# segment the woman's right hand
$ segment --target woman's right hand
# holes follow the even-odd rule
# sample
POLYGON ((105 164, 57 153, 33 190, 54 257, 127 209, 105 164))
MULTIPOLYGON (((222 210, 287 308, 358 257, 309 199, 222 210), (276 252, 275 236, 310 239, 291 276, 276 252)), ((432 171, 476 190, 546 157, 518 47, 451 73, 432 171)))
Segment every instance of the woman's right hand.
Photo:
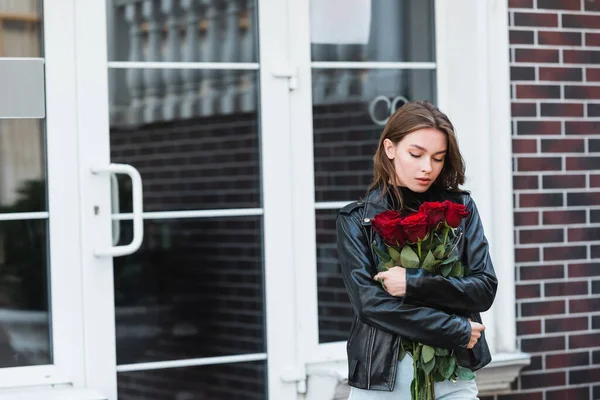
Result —
POLYGON ((482 332, 485 330, 485 326, 479 323, 475 322, 473 322, 470 318, 469 321, 471 325, 471 335, 470 340, 467 346, 468 349, 472 349, 475 345, 481 336, 482 332))

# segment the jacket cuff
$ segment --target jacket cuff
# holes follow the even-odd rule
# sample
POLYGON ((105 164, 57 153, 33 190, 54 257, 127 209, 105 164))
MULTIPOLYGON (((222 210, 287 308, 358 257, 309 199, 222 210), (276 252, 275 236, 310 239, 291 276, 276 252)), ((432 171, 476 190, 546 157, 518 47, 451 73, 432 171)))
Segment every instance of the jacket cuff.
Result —
POLYGON ((423 270, 418 268, 406 268, 406 291, 405 296, 408 298, 412 297, 418 300, 418 292, 423 283, 424 275, 423 270))

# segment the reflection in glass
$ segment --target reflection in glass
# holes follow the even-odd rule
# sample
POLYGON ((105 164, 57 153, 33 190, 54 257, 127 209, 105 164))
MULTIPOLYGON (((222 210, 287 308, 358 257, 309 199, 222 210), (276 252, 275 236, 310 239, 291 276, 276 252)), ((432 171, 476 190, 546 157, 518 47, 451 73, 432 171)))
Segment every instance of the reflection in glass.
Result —
POLYGON ((315 198, 317 202, 330 201, 351 201, 363 196, 372 179, 372 160, 382 129, 390 115, 407 101, 418 100, 430 100, 435 102, 436 85, 435 80, 435 70, 334 70, 313 69, 313 123, 315 179, 315 198))
POLYGON ((47 211, 46 198, 46 166, 44 157, 45 151, 45 134, 43 130, 43 121, 32 119, 0 119, 0 213, 47 211))
POLYGON ((43 48, 42 41, 42 8, 41 1, 35 0, 28 0, 8 1, 4 0, 0 2, 0 57, 42 57, 43 48))
POLYGON ((356 62, 366 61, 387 62, 435 62, 434 11, 434 0, 413 0, 391 1, 369 0, 311 0, 311 27, 312 61, 331 62, 351 61, 356 62))
POLYGON ((109 61, 215 62, 256 62, 258 58, 257 49, 258 32, 257 15, 257 0, 160 1, 156 0, 130 1, 108 0, 107 7, 109 39, 108 46, 109 61))
MULTIPOLYGON (((114 259, 117 342, 117 356, 119 364, 258 353, 265 352, 263 261, 261 217, 238 217, 234 218, 162 220, 145 220, 145 235, 143 247, 133 255, 114 259)), ((131 241, 131 221, 121 221, 121 245, 131 241)))
MULTIPOLYGON (((50 342, 50 320, 48 298, 48 285, 47 220, 13 220, 15 221, 0 221, 0 367, 12 367, 48 364, 52 362, 50 342)), ((38 195, 32 192, 34 200, 38 195)), ((26 195, 24 191, 23 196, 24 202, 26 195)))
POLYGON ((267 398, 266 373, 266 361, 192 367, 121 373, 118 374, 118 400, 161 400, 165 399, 190 400, 218 400, 222 399, 233 400, 263 400, 267 398))
MULTIPOLYGON (((187 97, 185 86, 181 86, 174 103, 164 97, 156 104, 149 101, 149 91, 136 101, 132 98, 134 92, 125 85, 127 73, 143 74, 149 70, 117 70, 111 83, 111 161, 131 164, 139 170, 144 180, 144 206, 146 211, 260 207, 259 131, 257 93, 241 82, 251 82, 255 89, 257 84, 255 71, 202 71, 209 83, 205 92, 194 92, 192 98, 187 97), (140 119, 151 114, 158 119, 153 122, 140 123, 140 119), (177 111, 170 114, 166 110, 177 111)), ((131 212, 131 194, 129 180, 120 178, 121 212, 131 212)), ((186 73, 190 70, 169 70, 171 72, 186 73)))
POLYGON ((324 343, 348 340, 349 331, 353 318, 352 308, 342 280, 340 266, 338 261, 336 245, 336 223, 337 209, 330 210, 316 210, 317 269, 317 276, 319 323, 319 342, 324 343))

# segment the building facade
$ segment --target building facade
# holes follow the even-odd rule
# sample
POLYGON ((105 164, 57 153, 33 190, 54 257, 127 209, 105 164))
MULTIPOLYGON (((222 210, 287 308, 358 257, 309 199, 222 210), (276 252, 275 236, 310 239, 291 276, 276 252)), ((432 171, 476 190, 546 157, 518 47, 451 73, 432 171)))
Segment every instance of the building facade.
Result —
POLYGON ((483 399, 600 399, 600 93, 600 2, 596 0, 149 0, 0 0, 0 396, 7 399, 278 399, 341 399, 347 396, 345 342, 353 316, 340 274, 335 247, 335 218, 339 208, 363 195, 371 179, 372 157, 387 117, 407 101, 428 99, 441 107, 453 121, 467 166, 467 185, 480 209, 500 284, 494 307, 483 316, 494 361, 476 375, 483 399))

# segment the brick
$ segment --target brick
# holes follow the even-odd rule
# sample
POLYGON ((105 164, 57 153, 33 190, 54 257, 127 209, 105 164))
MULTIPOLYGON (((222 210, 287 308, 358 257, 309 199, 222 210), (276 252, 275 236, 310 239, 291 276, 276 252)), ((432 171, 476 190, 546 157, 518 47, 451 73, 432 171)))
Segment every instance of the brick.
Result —
MULTIPOLYGON (((511 103, 511 113, 512 117, 535 117, 537 114, 537 108, 536 104, 532 103, 511 103)), ((588 115, 589 113, 589 106, 588 108, 588 115)))
POLYGON ((596 117, 600 116, 600 104, 588 104, 587 107, 587 113, 588 117, 596 117))
POLYGON ((534 32, 529 30, 512 30, 512 28, 509 32, 509 43, 513 45, 518 44, 534 44, 534 32))
POLYGON ((539 355, 537 355, 531 357, 530 365, 526 366, 521 370, 522 372, 531 371, 539 371, 544 369, 543 366, 543 356, 539 355))
POLYGON ((553 229, 522 229, 519 233, 520 244, 547 243, 564 242, 564 233, 562 228, 555 228, 553 229))
POLYGON ((592 316, 592 329, 597 330, 595 329, 600 329, 600 315, 598 316, 592 316))
POLYGON ((516 393, 504 395, 498 395, 497 400, 543 400, 543 394, 540 392, 537 392, 533 393, 516 393))
POLYGON ((546 175, 542 177, 543 182, 542 184, 544 189, 576 188, 585 188, 586 184, 586 179, 585 175, 546 175))
POLYGON ((513 175, 513 189, 517 190, 538 189, 538 180, 537 176, 527 175, 513 175))
POLYGON ((584 104, 580 103, 542 103, 541 106, 540 115, 543 117, 584 117, 584 104))
POLYGON ((531 49, 515 49, 515 61, 518 62, 545 63, 559 63, 559 51, 552 49, 531 49))
POLYGON ((600 15, 571 14, 562 14, 562 28, 570 28, 593 29, 600 29, 600 15))
POLYGON ((565 134, 570 135, 579 135, 598 134, 600 131, 600 121, 565 121, 565 134))
POLYGON ((566 157, 566 170, 600 170, 600 156, 596 157, 566 157))
POLYGON ((584 64, 596 64, 600 63, 600 51, 588 50, 563 50, 563 63, 584 64))
MULTIPOLYGON (((547 153, 561 153, 584 152, 585 150, 585 144, 584 139, 542 139, 541 146, 542 152, 547 153)), ((583 108, 581 111, 583 112, 583 108)))
POLYGON ((600 187, 600 175, 596 175, 592 174, 591 176, 590 174, 590 187, 600 187))
POLYGON ((542 103, 541 106, 540 115, 543 117, 584 117, 584 104, 580 103, 542 103))
POLYGON ((586 388, 571 388, 558 390, 548 391, 546 393, 546 400, 589 400, 589 388, 585 387, 586 388))
MULTIPOLYGON (((588 294, 588 281, 581 281, 579 282, 571 282, 549 283, 545 283, 544 290, 544 296, 548 297, 559 296, 564 296, 577 295, 588 294)), ((586 324, 587 328, 587 321, 586 324)))
POLYGON ((521 157, 517 159, 518 171, 558 171, 562 170, 562 157, 521 157))
POLYGON ((526 285, 516 285, 515 291, 516 299, 539 298, 541 294, 541 289, 539 284, 530 284, 526 285))
POLYGON ((567 0, 537 0, 537 9, 544 9, 567 10, 581 10, 581 5, 579 1, 567 0))
POLYGON ((588 330, 588 317, 578 317, 576 318, 563 318, 545 319, 545 332, 550 333, 565 332, 581 330, 588 330))
POLYGON ((599 47, 600 45, 600 33, 585 33, 585 42, 586 46, 590 46, 599 47))
POLYGON ((586 0, 582 3, 584 3, 584 10, 587 11, 600 11, 600 1, 598 0, 586 0))
POLYGON ((562 131, 560 121, 517 121, 517 135, 560 135, 562 131))
POLYGON ((547 266, 535 266, 527 267, 523 266, 519 267, 519 278, 521 281, 530 280, 557 279, 564 278, 564 267, 561 265, 549 265, 547 266))
POLYGON ((573 370, 569 371, 569 384, 574 385, 586 383, 593 383, 598 382, 598 378, 600 375, 600 367, 596 368, 592 368, 579 370, 573 370))
POLYGON ((600 280, 595 280, 597 281, 592 281, 592 294, 600 294, 600 280))
POLYGON ((522 351, 527 352, 531 352, 535 353, 540 352, 560 350, 565 350, 565 337, 541 337, 543 338, 527 339, 521 339, 521 347, 522 351))
POLYGON ((586 80, 589 81, 600 81, 600 68, 586 68, 586 80))
POLYGON ((571 278, 587 277, 600 275, 600 263, 577 263, 573 264, 568 264, 568 277, 571 278))
MULTIPOLYGON (((600 152, 600 139, 588 139, 588 151, 591 152, 600 152)), ((599 168, 594 168, 596 169, 600 169, 600 165, 599 168)))
POLYGON ((590 247, 590 255, 592 259, 599 258, 600 258, 600 245, 593 245, 591 246, 590 247))
POLYGON ((567 202, 568 206, 577 206, 596 205, 600 205, 600 192, 580 192, 578 193, 567 193, 567 202))
POLYGON ((517 98, 531 99, 548 99, 557 98, 561 98, 560 87, 555 85, 533 85, 517 84, 516 87, 516 92, 517 98))
POLYGON ((563 197, 562 193, 533 193, 529 194, 519 194, 519 207, 558 207, 563 206, 563 197))
POLYGON ((539 225, 539 217, 538 212, 532 211, 534 212, 514 212, 514 226, 524 226, 539 225))
POLYGON ((544 225, 559 225, 578 224, 586 222, 586 214, 585 210, 570 210, 566 211, 544 211, 542 216, 542 220, 544 225))
POLYGON ((593 223, 600 223, 600 210, 591 210, 590 213, 590 222, 593 223))
POLYGON ((557 67, 539 66, 539 80, 544 81, 583 81, 583 75, 582 68, 564 67, 557 67))
MULTIPOLYGON (((585 312, 589 313, 590 312, 597 311, 600 307, 600 297, 596 298, 574 299, 569 300, 569 313, 581 313, 585 312)), ((600 334, 598 334, 598 338, 600 339, 600 334)), ((600 343, 599 339, 597 343, 600 343)))
POLYGON ((545 27, 558 27, 558 15, 554 13, 541 13, 519 12, 514 12, 513 18, 515 26, 545 27))
POLYGON ((551 372, 549 373, 543 373, 527 375, 522 375, 520 379, 521 379, 521 389, 528 389, 545 387, 566 385, 566 381, 565 372, 551 372))
POLYGON ((538 44, 543 45, 573 46, 582 46, 582 33, 576 32, 552 31, 538 31, 538 44))
POLYGON ((537 139, 512 139, 512 153, 537 153, 537 139))
POLYGON ((511 8, 532 8, 533 6, 533 0, 509 0, 508 3, 508 7, 511 8))
POLYGON ((535 74, 535 67, 528 67, 510 66, 510 77, 511 81, 532 81, 536 79, 535 74))
POLYGON ((539 249, 537 248, 516 248, 515 251, 515 262, 535 262, 540 260, 539 249))
POLYGON ((600 86, 565 86, 565 99, 600 99, 600 86))
POLYGON ((583 259, 587 258, 587 250, 585 246, 557 246, 555 247, 547 247, 543 249, 543 259, 547 261, 564 260, 570 260, 583 259))
POLYGON ((571 353, 556 354, 550 355, 546 355, 546 368, 549 369, 564 368, 572 366, 576 366, 589 365, 589 354, 586 352, 575 352, 577 353, 569 352, 571 353))
POLYGON ((521 303, 521 316, 525 317, 532 316, 553 315, 560 314, 564 314, 566 311, 565 301, 561 300, 557 300, 555 301, 543 301, 527 303, 521 303))
POLYGON ((585 241, 589 241, 600 240, 600 227, 581 227, 579 228, 572 228, 568 229, 568 242, 585 241))
POLYGON ((532 335, 541 333, 541 320, 529 320, 527 321, 517 321, 516 325, 517 329, 517 335, 519 336, 528 335, 532 335))

